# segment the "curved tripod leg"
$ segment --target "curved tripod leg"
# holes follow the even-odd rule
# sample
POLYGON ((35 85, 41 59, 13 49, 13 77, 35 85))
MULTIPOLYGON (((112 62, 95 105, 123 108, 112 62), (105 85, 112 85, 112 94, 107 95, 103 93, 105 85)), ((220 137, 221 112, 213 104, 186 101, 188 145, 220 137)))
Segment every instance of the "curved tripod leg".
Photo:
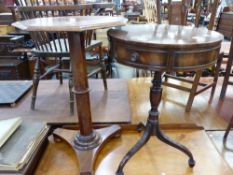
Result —
POLYGON ((158 122, 156 128, 156 132, 155 134, 157 135, 158 139, 167 144, 181 151, 186 154, 189 158, 189 161, 188 162, 190 167, 193 167, 195 165, 195 161, 192 154, 187 147, 184 146, 176 142, 168 137, 161 131, 158 122))
POLYGON ((128 161, 136 152, 142 148, 142 146, 146 144, 150 137, 153 130, 153 128, 151 124, 149 123, 147 123, 146 128, 143 134, 140 139, 128 152, 124 157, 120 163, 116 172, 116 175, 124 175, 123 170, 123 169, 125 165, 128 161))

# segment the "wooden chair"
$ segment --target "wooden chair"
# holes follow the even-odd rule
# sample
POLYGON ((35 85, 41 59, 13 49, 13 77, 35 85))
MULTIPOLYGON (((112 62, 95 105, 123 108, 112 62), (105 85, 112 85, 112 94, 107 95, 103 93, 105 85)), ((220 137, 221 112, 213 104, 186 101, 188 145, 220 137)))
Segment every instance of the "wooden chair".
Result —
POLYGON ((169 24, 182 25, 187 25, 187 19, 188 9, 190 5, 191 1, 191 0, 174 1, 170 0, 168 2, 168 20, 169 24))
MULTIPOLYGON (((215 90, 218 78, 218 73, 220 68, 221 62, 222 57, 220 57, 214 67, 214 75, 213 82, 209 84, 207 84, 200 82, 201 75, 203 70, 200 70, 195 73, 194 81, 186 78, 182 78, 175 75, 173 75, 169 73, 164 74, 165 81, 163 83, 164 85, 181 90, 188 92, 189 94, 188 100, 186 106, 185 111, 188 112, 191 110, 192 104, 195 96, 206 90, 210 88, 212 88, 210 97, 209 102, 211 101, 215 90), (177 80, 191 84, 191 88, 186 87, 181 85, 175 84, 168 81, 169 78, 177 80)), ((169 1, 168 10, 168 20, 169 24, 182 25, 186 25, 187 23, 187 17, 190 0, 181 0, 183 1, 175 2, 169 1)), ((210 30, 212 29, 214 25, 213 25, 215 17, 218 1, 219 0, 215 0, 213 5, 212 14, 208 28, 210 30)), ((195 7, 196 11, 196 15, 195 26, 199 25, 201 10, 201 0, 198 0, 195 7)))
POLYGON ((223 8, 223 12, 233 12, 233 6, 227 6, 223 8))
MULTIPOLYGON (((233 85, 233 82, 229 80, 231 74, 231 70, 233 61, 233 12, 223 12, 221 13, 220 14, 218 24, 216 30, 222 33, 227 39, 231 39, 231 42, 223 42, 223 46, 221 52, 223 52, 223 57, 228 59, 227 60, 226 67, 226 71, 222 87, 220 94, 220 100, 223 100, 226 94, 227 86, 229 85, 233 85)), ((226 143, 227 139, 228 136, 231 129, 232 127, 233 129, 233 115, 232 117, 225 132, 223 139, 224 143, 226 143)))
MULTIPOLYGON (((69 47, 67 37, 67 32, 30 32, 31 37, 35 44, 35 48, 31 52, 36 56, 36 62, 34 71, 33 84, 33 92, 32 97, 31 108, 34 109, 35 105, 38 83, 39 85, 39 80, 43 78, 50 73, 54 72, 59 73, 60 84, 62 84, 62 72, 68 73, 69 77, 70 103, 70 113, 73 114, 74 108, 74 95, 72 91, 73 84, 72 80, 71 65, 69 69, 64 69, 62 64, 65 58, 69 58, 69 47), (47 58, 56 58, 56 64, 49 67, 47 71, 40 75, 40 64, 46 62, 47 58)), ((38 6, 38 3, 37 6, 24 6, 18 7, 18 11, 21 15, 23 19, 39 18, 53 16, 59 16, 90 15, 92 10, 92 5, 46 5, 38 6)), ((105 72, 105 66, 102 53, 102 41, 92 40, 93 31, 85 31, 85 48, 86 52, 91 51, 94 49, 98 50, 98 56, 93 60, 87 60, 88 77, 101 72, 104 84, 104 88, 107 89, 106 77, 105 72)))
MULTIPOLYGON (((154 1, 152 0, 144 0, 145 15, 146 15, 147 20, 150 24, 151 22, 158 23, 163 23, 162 18, 164 21, 168 19, 169 24, 180 25, 186 25, 187 21, 187 17, 189 5, 191 1, 191 0, 174 1, 170 0, 168 2, 166 5, 166 9, 168 9, 168 17, 161 17, 162 12, 161 11, 161 7, 162 7, 159 0, 154 1)), ((164 11, 163 14, 165 13, 164 11)))
MULTIPOLYGON (((160 17, 160 14, 157 14, 160 12, 157 10, 161 8, 157 8, 159 7, 156 5, 159 5, 155 3, 158 1, 150 0, 144 0, 144 9, 146 10, 144 10, 147 21, 149 23, 157 22, 158 19, 156 18, 160 17)), ((159 4, 160 6, 160 3, 159 4)))
POLYGON ((232 40, 233 34, 233 12, 223 12, 221 13, 220 14, 218 24, 216 30, 224 35, 224 37, 225 37, 231 40, 231 42, 223 42, 222 44, 222 48, 221 52, 223 53, 223 58, 227 58, 226 71, 220 95, 220 100, 223 100, 225 96, 228 84, 229 85, 233 85, 233 82, 229 80, 231 73, 231 69, 233 61, 233 38, 232 40))

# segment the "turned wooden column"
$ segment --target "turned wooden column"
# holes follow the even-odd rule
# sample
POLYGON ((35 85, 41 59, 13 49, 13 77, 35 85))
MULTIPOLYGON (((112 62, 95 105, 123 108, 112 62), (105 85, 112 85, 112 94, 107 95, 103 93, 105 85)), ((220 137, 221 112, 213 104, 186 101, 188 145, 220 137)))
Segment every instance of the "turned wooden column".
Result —
POLYGON ((84 32, 77 33, 73 32, 68 32, 68 36, 70 51, 72 70, 73 74, 75 75, 74 78, 74 88, 73 92, 75 93, 76 97, 76 104, 79 122, 80 124, 80 134, 86 136, 91 134, 93 130, 92 129, 92 123, 90 107, 89 93, 89 89, 87 79, 87 72, 85 58, 84 37, 84 32), (76 46, 81 46, 79 47, 76 46))
POLYGON ((91 149, 96 147, 100 144, 99 139, 100 141, 100 136, 93 130, 90 106, 89 89, 88 84, 86 64, 85 59, 84 36, 84 32, 68 32, 68 36, 70 52, 71 60, 72 70, 74 77, 74 87, 73 91, 75 95, 76 99, 76 104, 79 123, 80 127, 80 131, 77 134, 74 141, 74 146, 78 149, 91 149))
POLYGON ((152 81, 152 85, 150 89, 150 96, 151 110, 149 112, 149 117, 148 119, 153 121, 158 120, 159 113, 158 111, 158 107, 161 100, 162 92, 162 77, 161 79, 162 73, 160 72, 155 72, 155 73, 154 77, 152 81))

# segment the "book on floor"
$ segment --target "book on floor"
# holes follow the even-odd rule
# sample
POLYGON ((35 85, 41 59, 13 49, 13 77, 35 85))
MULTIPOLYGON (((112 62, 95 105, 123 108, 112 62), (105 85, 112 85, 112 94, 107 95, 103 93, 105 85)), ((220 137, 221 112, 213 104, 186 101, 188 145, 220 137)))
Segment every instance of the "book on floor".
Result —
POLYGON ((2 120, 0 120, 0 149, 3 145, 15 131, 20 125, 22 123, 22 119, 19 117, 15 118, 2 120))
POLYGON ((3 173, 22 172, 26 171, 30 165, 31 164, 33 164, 34 159, 38 159, 38 157, 37 153, 39 152, 41 153, 42 148, 40 147, 45 147, 45 141, 47 141, 47 137, 49 132, 49 128, 44 122, 30 121, 23 121, 16 131, 15 131, 9 139, 4 143, 0 149, 0 174, 3 173))

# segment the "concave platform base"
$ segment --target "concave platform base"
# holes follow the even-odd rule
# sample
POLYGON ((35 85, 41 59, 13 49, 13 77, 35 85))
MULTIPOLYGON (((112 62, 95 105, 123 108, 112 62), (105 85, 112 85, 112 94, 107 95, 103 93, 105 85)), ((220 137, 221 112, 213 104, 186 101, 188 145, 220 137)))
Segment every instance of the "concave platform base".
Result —
POLYGON ((55 139, 58 138, 67 142, 73 149, 74 150, 79 161, 80 171, 80 175, 94 175, 94 170, 93 172, 94 165, 96 158, 97 155, 105 143, 111 138, 119 135, 121 130, 120 126, 116 125, 112 125, 112 126, 105 128, 95 130, 101 137, 101 143, 96 148, 89 150, 77 150, 74 145, 74 139, 77 133, 77 130, 72 130, 57 128, 54 132, 55 139))

